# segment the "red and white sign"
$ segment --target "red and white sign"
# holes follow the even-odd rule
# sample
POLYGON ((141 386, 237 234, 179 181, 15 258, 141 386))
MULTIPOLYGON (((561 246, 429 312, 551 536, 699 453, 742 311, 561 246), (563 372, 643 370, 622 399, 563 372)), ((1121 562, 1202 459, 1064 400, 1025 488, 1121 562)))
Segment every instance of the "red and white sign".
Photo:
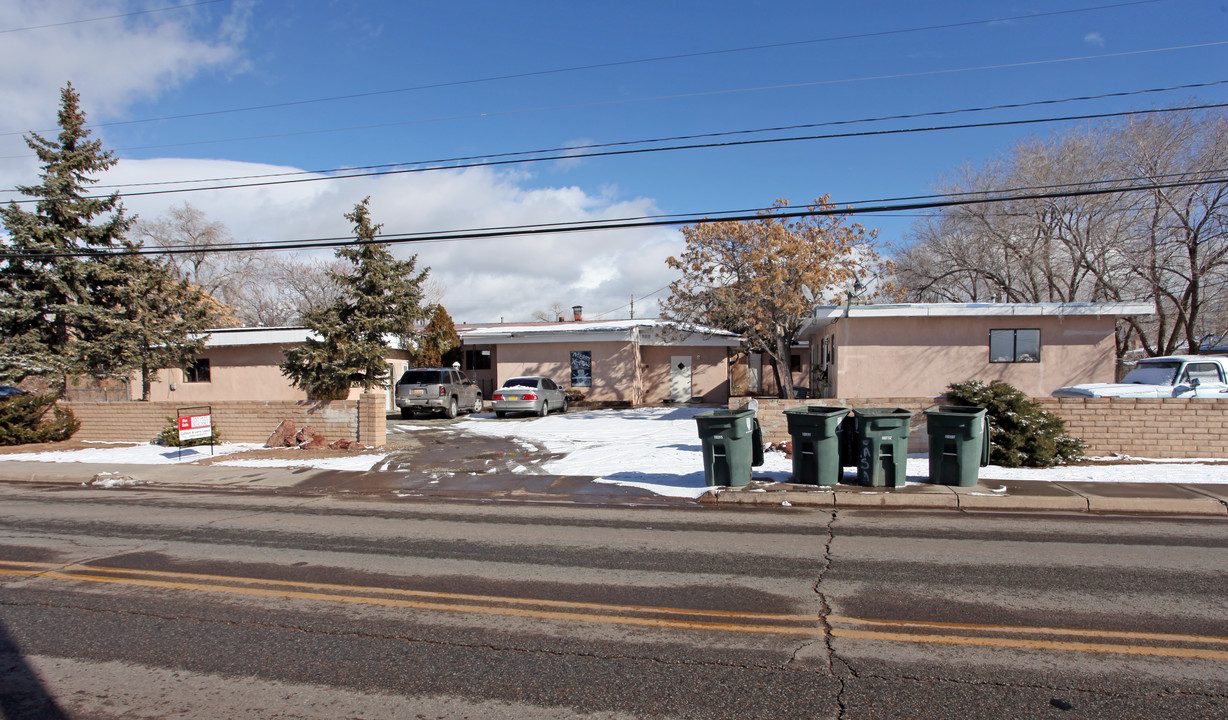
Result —
POLYGON ((180 441, 203 438, 208 438, 212 436, 211 421, 211 414, 202 415, 182 416, 178 418, 178 432, 180 441))

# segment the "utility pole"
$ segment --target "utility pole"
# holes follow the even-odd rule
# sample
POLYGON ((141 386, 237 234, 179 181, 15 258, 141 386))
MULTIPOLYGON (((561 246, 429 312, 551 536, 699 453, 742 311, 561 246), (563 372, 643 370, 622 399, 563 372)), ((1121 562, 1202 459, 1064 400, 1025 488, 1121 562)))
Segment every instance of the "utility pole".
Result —
POLYGON ((634 319, 635 306, 634 303, 634 294, 632 294, 630 304, 630 319, 634 319))

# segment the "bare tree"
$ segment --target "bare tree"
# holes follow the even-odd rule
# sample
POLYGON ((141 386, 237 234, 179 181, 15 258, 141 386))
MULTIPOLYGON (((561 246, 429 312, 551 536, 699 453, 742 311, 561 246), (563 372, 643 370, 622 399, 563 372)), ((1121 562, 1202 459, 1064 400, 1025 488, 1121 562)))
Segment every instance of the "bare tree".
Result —
POLYGON ((545 310, 538 310, 532 313, 532 317, 536 320, 543 322, 557 322, 566 318, 567 308, 561 301, 555 301, 545 310))
POLYGON ((1228 332, 1228 318, 1210 309, 1228 306, 1228 241, 1225 217, 1227 184, 1218 180, 1228 160, 1228 123, 1222 113, 1189 112, 1142 117, 1123 123, 1091 126, 1041 139, 1033 138, 1017 143, 1006 156, 977 169, 963 168, 940 188, 942 192, 998 201, 951 207, 913 225, 909 247, 897 255, 897 281, 913 300, 1052 302, 1151 300, 1157 304, 1157 318, 1127 318, 1117 337, 1119 355, 1137 342, 1149 354, 1171 353, 1183 346, 1195 351, 1228 332), (1123 190, 1106 194, 1079 194, 1081 190, 1105 188, 1108 180, 1123 190), (1029 194, 1051 194, 1056 189, 1065 191, 1057 197, 1020 198, 1029 194))

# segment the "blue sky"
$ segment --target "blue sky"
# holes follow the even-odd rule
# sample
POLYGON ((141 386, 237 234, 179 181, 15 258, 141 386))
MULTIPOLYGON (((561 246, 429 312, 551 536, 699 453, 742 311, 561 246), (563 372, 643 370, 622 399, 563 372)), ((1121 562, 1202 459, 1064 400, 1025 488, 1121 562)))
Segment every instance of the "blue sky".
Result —
MULTIPOLYGON (((131 183, 354 167, 934 112, 1227 81, 1228 4, 1196 0, 972 2, 449 3, 234 0, 204 3, 181 0, 51 2, 0 0, 0 104, 0 183, 35 183, 36 170, 19 133, 53 128, 59 87, 72 80, 100 137, 122 160, 106 182, 131 183)), ((663 214, 703 213, 768 206, 778 197, 800 205, 828 192, 839 203, 921 195, 962 163, 981 164, 1023 137, 1069 128, 1067 122, 577 159, 244 189, 130 197, 126 207, 150 219, 185 201, 227 224, 236 239, 259 242, 341 235, 348 230, 342 214, 370 194, 374 218, 393 233, 663 214)), ((663 259, 682 250, 680 234, 669 228, 490 241, 423 244, 411 248, 440 284, 443 302, 457 321, 519 321, 555 303, 584 305, 586 316, 625 317, 634 295, 637 314, 655 313, 656 292, 673 279, 663 259)), ((1145 95, 808 130, 805 134, 1041 118, 1226 100, 1226 85, 1145 95)), ((857 219, 896 247, 905 244, 912 217, 864 215, 857 219)))

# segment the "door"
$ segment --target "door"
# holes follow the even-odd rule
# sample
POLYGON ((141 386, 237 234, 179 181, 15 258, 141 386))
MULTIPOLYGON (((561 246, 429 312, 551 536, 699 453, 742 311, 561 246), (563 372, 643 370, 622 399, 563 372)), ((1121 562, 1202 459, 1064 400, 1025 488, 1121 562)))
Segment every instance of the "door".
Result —
POLYGON ((748 393, 752 395, 757 395, 762 394, 762 354, 758 353, 753 353, 748 356, 748 393))
POLYGON ((692 356, 671 356, 670 383, 670 398, 672 402, 678 403, 689 402, 692 397, 692 356))

